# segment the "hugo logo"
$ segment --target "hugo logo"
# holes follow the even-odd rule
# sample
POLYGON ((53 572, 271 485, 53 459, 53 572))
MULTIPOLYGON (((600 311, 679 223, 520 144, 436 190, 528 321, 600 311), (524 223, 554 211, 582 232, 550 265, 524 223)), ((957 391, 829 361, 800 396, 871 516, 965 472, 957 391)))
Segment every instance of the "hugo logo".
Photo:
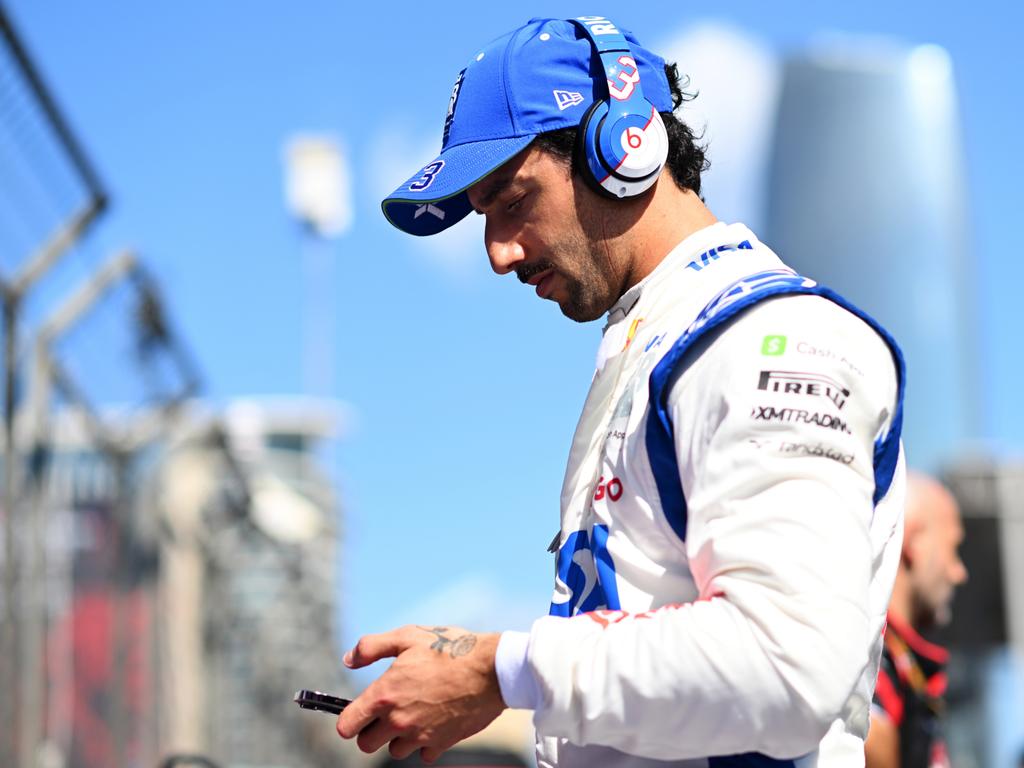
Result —
POLYGON ((594 496, 595 501, 601 500, 607 497, 610 501, 614 502, 619 500, 623 493, 623 487, 621 481, 617 478, 613 477, 606 483, 604 482, 605 478, 601 475, 594 496))

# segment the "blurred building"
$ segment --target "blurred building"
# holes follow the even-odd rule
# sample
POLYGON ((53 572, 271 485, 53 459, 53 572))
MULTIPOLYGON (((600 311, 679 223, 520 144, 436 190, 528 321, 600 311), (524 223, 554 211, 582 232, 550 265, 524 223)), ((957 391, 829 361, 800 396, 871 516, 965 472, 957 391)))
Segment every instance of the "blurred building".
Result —
POLYGON ((191 408, 170 437, 128 458, 120 468, 92 445, 73 413, 55 419, 43 503, 49 511, 51 537, 47 546, 47 641, 46 751, 50 764, 76 768, 155 765, 159 757, 177 753, 204 754, 223 765, 256 768, 344 765, 358 762, 336 736, 331 717, 299 710, 291 700, 297 688, 309 687, 345 694, 351 692, 341 671, 337 625, 337 549, 339 542, 339 503, 321 451, 337 430, 337 411, 322 401, 268 400, 234 404, 219 415, 191 408))
POLYGON ((769 175, 766 241, 796 270, 841 292, 888 327, 902 347, 908 368, 903 435, 909 466, 943 474, 962 507, 965 538, 960 552, 971 577, 955 596, 952 626, 934 639, 950 648, 947 731, 952 764, 964 768, 1012 765, 1024 740, 1024 465, 977 458, 977 438, 982 432, 983 383, 973 274, 977 267, 969 236, 967 180, 952 60, 943 49, 929 45, 909 47, 886 41, 845 38, 789 58, 785 63, 769 175))
POLYGON ((902 346, 908 368, 904 434, 910 464, 934 472, 981 431, 977 329, 974 305, 973 254, 970 249, 965 165, 951 59, 943 49, 929 45, 913 47, 855 38, 833 40, 809 53, 791 56, 785 63, 769 175, 766 241, 794 269, 840 292, 886 326, 902 346))
POLYGON ((169 530, 161 542, 161 611, 176 618, 164 636, 165 693, 168 706, 163 715, 165 745, 169 750, 205 753, 224 763, 258 767, 338 766, 342 747, 329 716, 299 710, 291 699, 298 688, 313 688, 345 695, 352 692, 342 676, 336 620, 338 522, 336 493, 317 458, 317 449, 332 433, 335 416, 310 400, 237 403, 227 410, 222 426, 210 421, 170 449, 152 488, 169 530))

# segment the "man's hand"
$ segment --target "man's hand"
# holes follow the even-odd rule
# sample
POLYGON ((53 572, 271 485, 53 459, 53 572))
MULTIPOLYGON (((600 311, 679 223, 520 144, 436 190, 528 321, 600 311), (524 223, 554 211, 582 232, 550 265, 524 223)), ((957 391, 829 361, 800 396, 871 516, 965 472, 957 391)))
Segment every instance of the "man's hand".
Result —
POLYGON ((353 669, 364 667, 382 658, 396 657, 391 667, 376 680, 339 715, 336 729, 342 738, 356 738, 359 749, 370 754, 390 741, 390 753, 399 760, 419 749, 424 762, 432 762, 457 742, 483 729, 506 708, 499 689, 494 663, 499 634, 493 633, 476 635, 455 627, 410 625, 383 634, 363 636, 344 658, 345 665, 353 669))

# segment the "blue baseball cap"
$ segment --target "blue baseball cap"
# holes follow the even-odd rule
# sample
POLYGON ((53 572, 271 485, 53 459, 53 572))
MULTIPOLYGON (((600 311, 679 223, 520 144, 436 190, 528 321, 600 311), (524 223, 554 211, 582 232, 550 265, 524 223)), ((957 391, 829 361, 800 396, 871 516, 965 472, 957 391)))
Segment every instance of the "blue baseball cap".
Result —
MULTIPOLYGON (((441 153, 382 201, 382 210, 391 225, 417 236, 435 235, 461 220, 472 210, 466 190, 520 152, 540 133, 576 126, 594 101, 608 99, 606 77, 591 40, 577 23, 569 20, 536 18, 493 41, 475 55, 458 75, 451 94, 443 128, 441 153)), ((660 111, 670 111, 674 108, 663 59, 642 47, 630 31, 622 29, 638 67, 645 97, 660 111)))

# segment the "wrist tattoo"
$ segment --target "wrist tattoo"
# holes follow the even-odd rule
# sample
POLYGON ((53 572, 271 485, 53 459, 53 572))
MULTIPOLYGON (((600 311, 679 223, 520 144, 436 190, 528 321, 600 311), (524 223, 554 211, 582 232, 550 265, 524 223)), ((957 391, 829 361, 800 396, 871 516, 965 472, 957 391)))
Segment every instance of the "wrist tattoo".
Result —
POLYGON ((475 646, 477 639, 475 635, 469 633, 461 635, 453 639, 447 636, 448 628, 439 626, 431 628, 421 627, 419 628, 436 636, 430 647, 439 653, 444 653, 447 649, 452 659, 469 654, 475 646))

